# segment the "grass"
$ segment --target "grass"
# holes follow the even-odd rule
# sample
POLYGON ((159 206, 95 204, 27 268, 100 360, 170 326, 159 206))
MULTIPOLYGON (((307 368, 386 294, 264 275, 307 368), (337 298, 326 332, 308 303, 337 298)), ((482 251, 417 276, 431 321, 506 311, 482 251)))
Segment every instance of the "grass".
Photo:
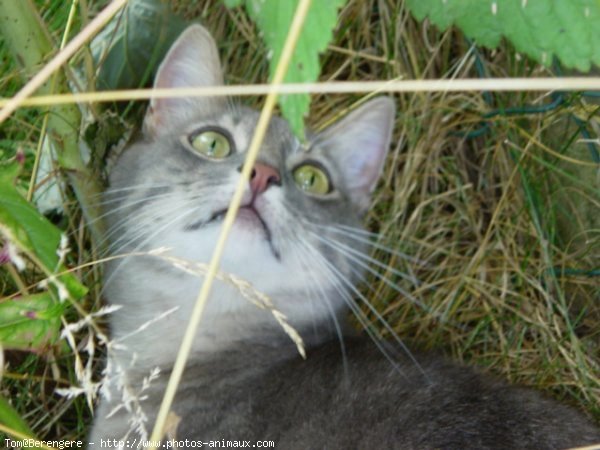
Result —
MULTIPOLYGON (((566 94, 554 108, 541 108, 554 100, 550 96, 532 93, 417 93, 394 95, 399 110, 389 159, 367 221, 370 229, 385 236, 378 242, 398 250, 395 254, 375 249, 373 257, 387 265, 362 288, 402 339, 420 348, 441 350, 459 360, 518 383, 532 386, 582 409, 600 422, 600 285, 599 278, 600 236, 597 211, 600 204, 600 188, 592 148, 582 141, 582 127, 596 140, 600 129, 595 98, 566 94), (389 279, 409 293, 412 300, 385 281, 389 279), (399 276, 399 271, 411 275, 408 280, 399 276)), ((322 57, 322 80, 383 80, 387 79, 546 76, 552 71, 517 56, 506 44, 494 51, 474 49, 457 30, 443 33, 413 20, 398 0, 352 0, 340 12, 340 22, 329 50, 322 57)), ((83 438, 92 416, 84 398, 58 398, 53 389, 76 384, 73 351, 57 348, 50 357, 9 351, 0 392, 11 401, 39 437, 83 438)), ((241 10, 226 10, 219 1, 179 2, 178 10, 187 17, 199 17, 219 42, 229 83, 258 83, 267 80, 267 55, 254 25, 241 10)), ((41 113, 23 108, 0 128, 1 158, 7 158, 22 147, 28 160, 20 182, 25 187, 41 124, 41 113)), ((96 260, 77 204, 67 191, 62 225, 72 237, 71 266, 96 260)), ((349 108, 360 96, 322 94, 314 96, 308 121, 315 128, 349 108)), ((98 267, 76 271, 92 292, 80 304, 85 311, 94 311, 100 307, 98 267)), ((68 11, 55 1, 39 2, 57 43, 68 11)), ((0 91, 11 95, 18 87, 18 70, 1 47, 0 91)), ((4 296, 12 295, 17 288, 4 270, 0 276, 4 296)), ((26 284, 35 284, 36 273, 23 273, 26 284)), ((76 336, 85 344, 89 331, 84 330, 76 336)), ((66 321, 75 322, 79 315, 72 311, 66 321)), ((98 349, 94 356, 97 369, 101 366, 98 349)), ((89 356, 80 350, 83 365, 89 356)), ((247 101, 259 106, 261 98, 247 101)), ((96 1, 87 6, 99 9, 96 1)))

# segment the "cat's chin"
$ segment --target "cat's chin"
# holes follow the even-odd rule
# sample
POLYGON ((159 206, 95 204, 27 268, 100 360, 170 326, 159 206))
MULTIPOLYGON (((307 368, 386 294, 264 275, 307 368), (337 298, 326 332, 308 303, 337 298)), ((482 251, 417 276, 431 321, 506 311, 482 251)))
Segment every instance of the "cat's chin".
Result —
POLYGON ((235 222, 236 226, 246 229, 250 232, 258 232, 263 234, 264 238, 267 242, 275 259, 280 260, 281 258, 279 252, 273 243, 270 227, 261 214, 252 206, 243 206, 238 212, 235 222))
MULTIPOLYGON (((276 260, 281 260, 281 255, 272 240, 272 233, 269 225, 257 208, 250 203, 249 205, 241 206, 237 214, 234 224, 236 231, 245 233, 258 234, 265 242, 276 260)), ((204 220, 198 221, 186 226, 185 230, 189 232, 197 231, 201 232, 206 228, 215 226, 220 227, 226 215, 227 209, 221 209, 212 214, 208 220, 204 220)))

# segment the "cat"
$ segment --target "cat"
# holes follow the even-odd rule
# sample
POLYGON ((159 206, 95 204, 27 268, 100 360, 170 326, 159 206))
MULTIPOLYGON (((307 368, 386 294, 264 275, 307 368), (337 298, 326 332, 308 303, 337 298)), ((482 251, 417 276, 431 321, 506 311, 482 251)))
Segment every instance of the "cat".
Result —
MULTIPOLYGON (((305 341, 306 360, 272 315, 253 304, 232 284, 218 280, 209 299, 172 409, 179 423, 171 426, 169 436, 181 441, 229 441, 241 444, 271 441, 280 449, 328 448, 467 449, 553 449, 600 443, 600 431, 580 413, 528 389, 514 387, 434 355, 411 353, 413 360, 387 343, 359 336, 345 323, 348 309, 355 310, 356 283, 362 279, 362 269, 354 265, 348 251, 365 253, 370 249, 360 222, 368 209, 391 139, 396 107, 389 97, 371 99, 325 130, 308 136, 307 144, 300 143, 282 118, 272 118, 223 256, 221 270, 249 282, 268 297, 305 341)), ((111 252, 117 254, 136 253, 108 262, 105 273, 105 296, 112 304, 123 306, 110 315, 111 344, 106 371, 108 378, 91 432, 90 442, 107 447, 135 447, 151 428, 173 363, 202 281, 159 255, 143 254, 157 248, 167 248, 171 258, 207 263, 211 256, 259 115, 222 97, 152 98, 144 123, 142 139, 123 152, 112 171, 106 197, 111 252)), ((196 24, 187 28, 169 50, 157 72, 154 87, 219 86, 224 81, 216 44, 206 29, 196 24)))

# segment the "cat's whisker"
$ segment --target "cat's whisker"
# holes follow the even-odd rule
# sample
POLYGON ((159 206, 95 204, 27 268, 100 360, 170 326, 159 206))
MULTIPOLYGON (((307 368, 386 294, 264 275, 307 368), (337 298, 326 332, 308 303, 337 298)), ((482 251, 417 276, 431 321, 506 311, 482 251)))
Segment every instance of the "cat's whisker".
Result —
POLYGON ((153 183, 149 184, 147 183, 143 183, 131 186, 118 188, 114 188, 110 187, 105 191, 101 193, 93 195, 96 197, 103 197, 109 194, 125 192, 129 192, 144 189, 169 188, 173 188, 173 183, 165 182, 163 183, 153 183))
MULTIPOLYGON (((169 183, 141 184, 132 187, 120 188, 110 188, 103 193, 94 195, 103 198, 103 200, 93 204, 97 206, 103 206, 117 203, 134 195, 139 191, 141 192, 146 191, 150 192, 158 190, 163 191, 157 194, 149 195, 142 197, 149 200, 157 198, 162 194, 175 194, 174 189, 177 185, 177 183, 171 182, 169 183), (163 192, 166 188, 169 192, 163 192)), ((219 185, 217 182, 213 183, 208 183, 204 182, 201 186, 194 186, 195 193, 194 198, 201 198, 205 193, 210 192, 210 188, 219 185)), ((187 187, 191 184, 187 182, 179 183, 180 184, 187 187)))
POLYGON ((374 233, 366 230, 339 224, 335 225, 323 225, 313 224, 317 227, 326 229, 362 243, 367 244, 372 247, 417 265, 422 266, 428 266, 427 262, 414 257, 398 250, 382 244, 378 241, 384 240, 384 236, 378 233, 374 233))
MULTIPOLYGON (((334 327, 340 346, 340 351, 342 356, 344 373, 347 375, 348 371, 347 355, 344 340, 342 328, 336 313, 333 308, 331 302, 322 286, 313 276, 311 280, 315 282, 316 290, 312 284, 307 284, 305 288, 310 298, 310 292, 313 291, 320 301, 324 303, 328 309, 330 320, 334 327)), ((310 245, 304 239, 301 245, 295 245, 293 248, 293 256, 299 261, 302 266, 306 267, 306 273, 312 274, 311 266, 309 262, 312 255, 303 247, 310 245)))
MULTIPOLYGON (((141 229, 155 218, 166 214, 166 216, 177 213, 180 209, 188 209, 187 205, 193 205, 197 199, 195 195, 185 203, 181 205, 175 204, 169 201, 162 201, 160 205, 155 203, 139 212, 126 217, 111 226, 111 231, 105 237, 102 242, 111 240, 113 235, 116 234, 129 227, 129 224, 137 225, 137 229, 141 229), (158 210, 163 214, 156 215, 158 210)), ((153 200, 174 200, 179 199, 179 195, 175 192, 159 196, 155 196, 153 200)), ((124 235, 115 240, 105 252, 110 252, 112 248, 121 243, 128 236, 124 235)), ((140 203, 144 204, 144 201, 135 201, 123 206, 131 206, 140 203)), ((119 208, 115 208, 107 214, 118 212, 119 208)), ((191 210, 196 212, 198 208, 195 206, 191 210)), ((151 200, 148 196, 145 200, 151 200)), ((135 231, 135 227, 131 231, 135 231)))
POLYGON ((136 197, 132 198, 133 193, 127 193, 119 195, 115 195, 105 196, 104 200, 95 203, 95 206, 104 207, 106 210, 108 206, 121 203, 126 203, 129 199, 139 201, 147 199, 148 200, 152 200, 156 198, 160 198, 160 196, 172 194, 172 192, 162 192, 158 194, 148 195, 141 197, 136 197))
MULTIPOLYGON (((328 273, 328 278, 331 280, 337 291, 343 298, 367 333, 371 336, 377 345, 381 339, 379 335, 372 335, 373 329, 367 317, 354 301, 354 296, 360 300, 383 326, 394 339, 420 369, 419 365, 405 345, 395 332, 380 314, 374 308, 366 297, 355 287, 353 282, 347 279, 348 278, 311 245, 305 242, 305 247, 310 253, 313 258, 319 263, 324 273, 328 273)), ((398 364, 388 355, 386 355, 396 366, 398 364)), ((388 353, 383 348, 379 348, 385 353, 388 353)))
MULTIPOLYGON (((157 235, 181 219, 181 215, 191 214, 194 210, 189 210, 178 215, 177 212, 182 210, 181 206, 176 206, 169 210, 162 210, 174 216, 159 228, 150 227, 152 220, 157 215, 149 211, 144 215, 139 215, 134 219, 128 220, 124 225, 134 224, 136 225, 117 239, 112 242, 106 251, 112 254, 119 253, 136 241, 143 240, 133 251, 139 251, 141 247, 151 238, 157 235)), ((115 231, 123 231, 124 227, 118 229, 115 227, 115 231)))
MULTIPOLYGON (((94 223, 104 220, 108 217, 121 211, 137 205, 146 203, 146 202, 158 199, 167 198, 175 195, 171 192, 164 193, 137 199, 122 204, 107 211, 88 222, 88 226, 94 223)), ((124 199, 130 196, 122 196, 124 197, 105 202, 98 203, 98 205, 106 207, 110 202, 115 203, 121 202, 124 199)), ((112 236, 108 232, 99 243, 100 247, 112 236)), ((127 216, 126 220, 130 218, 127 216)))
MULTIPOLYGON (((146 236, 147 237, 129 252, 134 253, 138 252, 155 237, 174 224, 195 212, 198 208, 190 208, 172 219, 162 226, 146 236)), ((130 240, 123 244, 118 248, 111 248, 109 252, 113 255, 120 256, 121 251, 132 243, 143 237, 143 231, 130 239, 130 240)), ((128 261, 128 258, 123 258, 117 265, 110 276, 105 281, 102 290, 103 293, 105 289, 109 284, 111 280, 128 261)))
MULTIPOLYGON (((377 243, 375 239, 379 240, 383 237, 376 233, 372 233, 358 228, 341 225, 313 225, 319 228, 323 228, 340 234, 346 237, 368 245, 384 252, 416 264, 424 265, 424 262, 404 253, 398 251, 387 246, 377 243), (361 236, 370 236, 370 238, 361 236)), ((413 274, 411 266, 407 266, 411 274, 399 271, 390 265, 382 263, 378 260, 365 253, 360 252, 347 245, 343 246, 350 251, 350 252, 368 262, 411 282, 417 286, 421 286, 422 282, 413 274)), ((379 275, 379 279, 384 279, 383 275, 379 275)))
POLYGON ((390 354, 389 349, 385 347, 383 342, 378 334, 373 331, 373 327, 369 324, 369 320, 364 313, 353 300, 353 295, 360 299, 365 305, 369 309, 402 349, 402 350, 422 374, 425 379, 430 382, 428 375, 409 349, 380 314, 376 311, 370 303, 339 270, 326 259, 316 250, 309 244, 306 248, 328 276, 332 282, 332 284, 354 314, 364 330, 365 330, 379 350, 399 373, 403 374, 398 361, 390 354))
POLYGON ((381 262, 365 253, 359 251, 334 239, 329 238, 330 241, 343 248, 348 252, 353 255, 371 264, 381 268, 399 277, 412 283, 417 286, 421 286, 422 284, 414 275, 410 275, 400 271, 389 265, 381 262))
MULTIPOLYGON (((353 261, 363 269, 377 278, 415 305, 434 317, 442 323, 451 323, 453 326, 462 328, 464 325, 449 322, 445 313, 441 313, 434 310, 427 304, 419 300, 405 289, 398 284, 392 281, 381 273, 368 265, 355 258, 353 254, 357 253, 356 251, 342 244, 331 239, 326 239, 317 235, 315 237, 339 252, 347 258, 353 261)), ((374 260, 369 262, 371 262, 378 266, 388 270, 391 270, 388 266, 377 262, 374 260)))
MULTIPOLYGON (((111 253, 113 248, 127 238, 128 234, 125 233, 112 242, 113 236, 123 232, 124 229, 128 229, 133 224, 131 231, 136 231, 136 225, 138 229, 142 227, 146 220, 150 221, 156 214, 150 210, 144 210, 133 215, 127 216, 112 225, 110 230, 99 243, 99 246, 102 250, 99 255, 104 256, 109 253, 111 253), (102 248, 106 242, 111 242, 106 248, 102 248)), ((115 208, 112 212, 117 212, 115 208)))
POLYGON ((399 285, 390 280, 379 272, 370 267, 370 266, 359 259, 359 257, 377 266, 389 271, 411 281, 413 281, 404 274, 393 269, 368 257, 361 253, 329 238, 325 238, 319 235, 318 233, 310 232, 313 237, 357 264, 363 269, 367 271, 401 294, 414 304, 426 310, 429 310, 427 306, 399 285))
POLYGON ((157 190, 172 189, 173 185, 166 183, 157 183, 153 184, 139 184, 139 185, 121 188, 108 188, 102 192, 90 195, 93 206, 106 208, 106 207, 115 203, 118 203, 129 198, 138 192, 157 190))
MULTIPOLYGON (((135 201, 122 206, 131 206, 140 203, 145 206, 145 201, 153 201, 153 204, 131 216, 128 216, 116 223, 111 225, 111 229, 100 242, 100 247, 102 247, 106 241, 110 241, 114 235, 127 228, 130 223, 137 224, 138 228, 142 229, 145 223, 145 218, 149 223, 155 217, 157 209, 161 211, 161 215, 169 215, 174 214, 181 209, 186 209, 191 205, 190 212, 199 211, 196 202, 200 203, 202 199, 211 193, 211 188, 218 183, 204 183, 202 187, 197 188, 187 201, 181 205, 173 207, 172 202, 164 200, 176 199, 180 199, 180 194, 175 191, 148 197, 145 197, 143 201, 135 201), (156 204, 156 200, 162 200, 160 207, 156 204)), ((102 254, 113 252, 112 248, 122 243, 122 241, 128 237, 124 234, 111 244, 109 248, 103 250, 102 254)), ((106 213, 108 215, 119 212, 120 206, 106 213)), ((132 231, 136 232, 134 227, 132 231)))
MULTIPOLYGON (((97 201, 96 205, 100 206, 106 211, 88 222, 88 225, 105 220, 113 215, 118 215, 120 211, 125 210, 136 205, 143 205, 148 202, 171 197, 176 197, 176 193, 172 192, 165 192, 140 198, 135 198, 130 201, 124 201, 131 197, 131 193, 124 194, 119 196, 111 196, 112 192, 126 190, 126 188, 107 191, 111 198, 98 203, 97 201), (119 203, 122 202, 124 203, 115 207, 107 208, 113 203, 119 203)), ((123 218, 111 225, 111 229, 97 242, 98 248, 102 249, 106 243, 111 239, 114 234, 119 232, 128 221, 139 221, 140 215, 144 214, 144 212, 135 211, 135 214, 123 218)), ((164 188, 168 185, 161 185, 155 184, 156 188, 164 188)), ((140 186, 152 186, 150 185, 137 185, 140 186)), ((101 254, 107 254, 104 250, 101 254)))
POLYGON ((226 101, 226 107, 230 114, 235 117, 239 115, 241 111, 240 107, 240 103, 233 98, 227 96, 226 101))

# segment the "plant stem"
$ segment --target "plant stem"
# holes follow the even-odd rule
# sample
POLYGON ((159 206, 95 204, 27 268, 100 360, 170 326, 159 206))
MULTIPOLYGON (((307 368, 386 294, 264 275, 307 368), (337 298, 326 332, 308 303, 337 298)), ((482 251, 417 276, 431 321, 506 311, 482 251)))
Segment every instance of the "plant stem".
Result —
MULTIPOLYGON (((85 216, 95 242, 99 242, 103 232, 103 227, 97 219, 100 215, 97 199, 101 188, 97 179, 81 159, 78 143, 81 115, 77 105, 55 105, 48 109, 47 137, 59 166, 67 175, 69 183, 73 189, 85 216)), ((36 73, 52 53, 53 44, 47 30, 31 0, 0 0, 0 32, 17 63, 24 69, 24 75, 29 78, 36 73)), ((58 92, 68 92, 65 74, 61 71, 56 73, 56 83, 47 82, 38 90, 38 94, 50 94, 54 85, 58 92)))

